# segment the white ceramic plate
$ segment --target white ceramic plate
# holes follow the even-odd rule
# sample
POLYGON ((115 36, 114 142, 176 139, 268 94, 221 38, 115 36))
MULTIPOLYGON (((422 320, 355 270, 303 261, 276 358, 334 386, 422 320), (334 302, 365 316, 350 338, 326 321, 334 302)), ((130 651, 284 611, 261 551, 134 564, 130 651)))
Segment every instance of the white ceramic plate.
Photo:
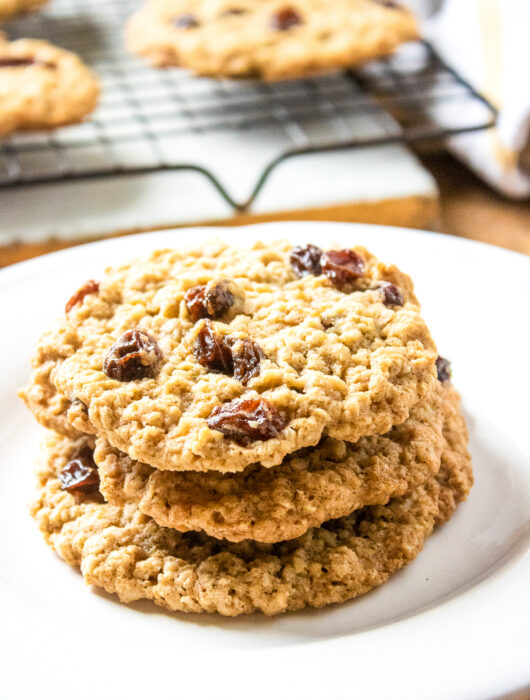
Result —
POLYGON ((0 272, 0 368, 0 436, 2 445, 0 471, 0 697, 39 700, 169 698, 200 700, 207 698, 300 698, 304 700, 336 698, 481 699, 507 695, 530 684, 530 541, 529 378, 530 259, 496 248, 435 234, 360 225, 280 223, 235 229, 197 229, 147 234, 88 245, 36 259, 0 272), (219 616, 168 614, 151 604, 121 605, 116 598, 84 587, 82 577, 57 558, 45 544, 26 510, 33 490, 32 464, 42 432, 14 393, 27 379, 30 355, 41 331, 60 313, 70 295, 86 278, 98 276, 106 265, 121 262, 152 249, 204 241, 217 236, 245 246, 254 239, 290 238, 295 242, 363 244, 411 274, 441 353, 453 361, 454 381, 462 393, 470 430, 476 482, 468 501, 461 505, 454 518, 428 541, 420 557, 380 589, 344 605, 269 619, 258 616, 227 620, 219 616))

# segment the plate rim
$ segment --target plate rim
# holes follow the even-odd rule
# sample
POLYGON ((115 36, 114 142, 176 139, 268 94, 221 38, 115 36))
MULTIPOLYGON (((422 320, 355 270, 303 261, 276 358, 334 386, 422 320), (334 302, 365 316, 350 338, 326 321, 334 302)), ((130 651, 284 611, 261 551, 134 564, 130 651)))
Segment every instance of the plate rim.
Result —
POLYGON ((108 237, 101 239, 73 245, 66 248, 41 255, 0 268, 0 283, 11 278, 16 279, 27 270, 46 264, 48 260, 58 261, 64 258, 73 257, 85 251, 100 248, 131 240, 135 241, 173 234, 200 233, 211 232, 219 235, 232 230, 267 230, 279 227, 296 228, 302 225, 317 229, 323 226, 339 229, 369 229, 377 233, 390 233, 394 235, 404 234, 420 238, 429 237, 433 240, 444 241, 451 244, 456 243, 461 246, 475 248, 497 253, 519 262, 526 262, 530 266, 530 257, 523 253, 504 248, 500 246, 484 242, 457 236, 452 234, 437 232, 432 230, 355 222, 316 221, 299 219, 285 221, 263 222, 232 226, 207 225, 157 229, 156 230, 108 237))

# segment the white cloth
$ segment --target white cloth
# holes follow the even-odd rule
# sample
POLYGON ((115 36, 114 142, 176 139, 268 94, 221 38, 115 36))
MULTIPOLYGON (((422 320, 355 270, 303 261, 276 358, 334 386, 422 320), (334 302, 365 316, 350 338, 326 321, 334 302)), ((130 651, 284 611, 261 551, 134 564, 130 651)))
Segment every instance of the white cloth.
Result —
POLYGON ((424 22, 424 33, 445 61, 451 65, 499 110, 498 126, 487 131, 459 135, 448 140, 448 148, 468 164, 489 184, 507 196, 514 198, 527 198, 530 193, 530 0, 445 0, 440 10, 424 22))

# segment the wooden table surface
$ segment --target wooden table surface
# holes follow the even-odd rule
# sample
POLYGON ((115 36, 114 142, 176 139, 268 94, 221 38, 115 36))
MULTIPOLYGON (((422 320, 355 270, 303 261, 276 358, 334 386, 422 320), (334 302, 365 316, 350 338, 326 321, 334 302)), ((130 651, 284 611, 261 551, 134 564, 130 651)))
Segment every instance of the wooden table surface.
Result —
MULTIPOLYGON (((438 219, 434 225, 429 227, 442 232, 492 244, 530 255, 530 201, 516 202, 508 200, 497 194, 483 183, 469 170, 449 155, 431 155, 422 157, 423 163, 437 180, 440 193, 440 209, 438 219)), ((4 253, 4 261, 0 260, 0 266, 64 247, 66 243, 59 241, 51 241, 44 244, 16 247, 9 256, 4 253)), ((395 225, 403 225, 403 221, 397 220, 395 225)), ((350 220, 345 217, 340 220, 350 220)))
POLYGON ((530 255, 530 201, 516 202, 505 199, 486 186, 470 171, 451 157, 445 156, 430 156, 423 159, 424 164, 436 178, 441 194, 440 217, 437 227, 439 231, 496 245, 530 255))

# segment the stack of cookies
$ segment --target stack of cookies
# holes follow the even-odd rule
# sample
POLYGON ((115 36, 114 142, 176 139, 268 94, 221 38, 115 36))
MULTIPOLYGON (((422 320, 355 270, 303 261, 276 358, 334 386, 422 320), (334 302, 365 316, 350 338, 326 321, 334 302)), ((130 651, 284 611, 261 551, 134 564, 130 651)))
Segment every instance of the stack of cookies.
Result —
POLYGON ((86 582, 116 593, 125 602, 146 598, 171 610, 237 615, 259 611, 269 614, 347 601, 381 584, 419 553, 434 527, 446 521, 471 489, 472 477, 466 429, 447 361, 440 358, 418 306, 410 278, 392 265, 381 263, 364 248, 323 250, 311 244, 293 247, 289 242, 258 244, 245 250, 214 242, 191 251, 159 250, 148 257, 107 271, 103 279, 86 282, 67 302, 65 315, 39 340, 31 380, 21 394, 38 421, 49 429, 38 468, 38 496, 31 510, 47 541, 67 563, 80 567, 86 582))

